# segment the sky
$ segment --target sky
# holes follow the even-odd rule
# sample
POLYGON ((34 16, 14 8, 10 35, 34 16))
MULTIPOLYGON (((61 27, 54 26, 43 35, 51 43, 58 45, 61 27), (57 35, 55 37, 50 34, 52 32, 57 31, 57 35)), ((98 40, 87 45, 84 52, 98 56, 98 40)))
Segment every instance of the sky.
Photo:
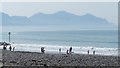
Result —
POLYGON ((120 0, 0 0, 0 2, 118 2, 120 0))
MULTIPOLYGON (((1 27, 2 23, 0 23, 0 33, 2 30, 2 25, 1 27)), ((0 22, 2 22, 2 16, 0 14, 0 22)), ((0 11, 2 8, 2 4, 0 2, 0 11)), ((3 37, 0 35, 0 38, 1 38, 3 37)), ((0 41, 2 40, 0 39, 0 41)))
POLYGON ((37 13, 43 13, 50 14, 55 13, 59 11, 64 11, 75 14, 76 15, 80 15, 78 16, 84 15, 88 13, 95 15, 95 16, 103 18, 107 20, 108 22, 113 23, 117 25, 118 23, 118 3, 116 2, 2 2, 2 10, 0 10, 0 11, 8 14, 12 16, 25 16, 29 17, 37 13))

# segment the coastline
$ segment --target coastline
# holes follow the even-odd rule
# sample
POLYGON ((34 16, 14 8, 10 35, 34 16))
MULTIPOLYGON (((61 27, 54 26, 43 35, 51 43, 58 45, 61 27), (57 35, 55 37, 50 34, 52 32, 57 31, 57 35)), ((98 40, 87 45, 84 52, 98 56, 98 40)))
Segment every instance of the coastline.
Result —
POLYGON ((43 54, 35 52, 31 52, 19 51, 6 51, 8 50, 4 51, 3 49, 3 66, 118 66, 118 56, 112 56, 94 55, 78 54, 50 54, 46 53, 48 54, 43 54))
MULTIPOLYGON (((41 47, 44 47, 45 48, 45 52, 48 53, 56 53, 54 54, 59 53, 59 48, 61 48, 61 52, 65 54, 66 54, 66 50, 67 50, 71 47, 69 46, 65 45, 67 46, 61 45, 55 45, 41 44, 20 44, 14 43, 13 45, 12 43, 12 48, 15 47, 15 51, 23 51, 36 52, 40 52, 41 47)), ((87 54, 88 52, 87 51, 89 50, 89 54, 91 54, 92 56, 94 49, 96 51, 95 54, 100 55, 111 55, 109 56, 113 55, 117 56, 118 54, 118 48, 114 48, 110 47, 112 48, 102 47, 95 47, 89 46, 91 47, 83 46, 72 46, 73 50, 71 51, 74 52, 76 54, 87 54)), ((9 47, 6 48, 9 50, 9 47)), ((0 47, 1 49, 3 48, 1 47, 0 47)))

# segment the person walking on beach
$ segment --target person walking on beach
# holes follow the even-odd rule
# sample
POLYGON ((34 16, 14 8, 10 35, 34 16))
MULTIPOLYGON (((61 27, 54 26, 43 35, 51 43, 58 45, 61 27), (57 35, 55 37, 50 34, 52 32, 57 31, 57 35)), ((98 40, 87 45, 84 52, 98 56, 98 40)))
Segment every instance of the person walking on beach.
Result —
POLYGON ((9 48, 10 52, 12 49, 11 45, 9 48))
POLYGON ((41 53, 45 54, 43 53, 45 53, 44 47, 41 47, 41 53))
POLYGON ((69 50, 67 50, 66 53, 69 54, 69 50))
POLYGON ((6 50, 7 49, 6 46, 5 42, 3 42, 3 50, 6 50))
POLYGON ((41 53, 43 53, 43 47, 41 47, 41 53))
POLYGON ((95 49, 93 52, 93 55, 95 55, 95 49))
POLYGON ((13 52, 15 49, 15 47, 13 47, 13 52))
POLYGON ((5 44, 3 47, 3 50, 6 50, 5 44))
POLYGON ((71 55, 72 51, 72 47, 70 47, 69 52, 71 55))
POLYGON ((89 50, 87 51, 88 53, 89 55, 89 50))
POLYGON ((59 48, 59 53, 61 53, 61 48, 59 48))

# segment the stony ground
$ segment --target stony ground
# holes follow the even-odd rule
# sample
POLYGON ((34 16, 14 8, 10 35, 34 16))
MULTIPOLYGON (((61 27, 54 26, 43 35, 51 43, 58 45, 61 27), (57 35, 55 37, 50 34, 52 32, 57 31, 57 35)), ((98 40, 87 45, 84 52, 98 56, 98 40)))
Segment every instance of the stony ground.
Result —
POLYGON ((117 66, 118 64, 118 57, 116 56, 107 56, 91 55, 75 54, 68 55, 66 54, 45 54, 26 52, 21 52, 15 51, 17 52, 10 51, 12 52, 8 51, 3 51, 3 65, 6 66, 117 66))

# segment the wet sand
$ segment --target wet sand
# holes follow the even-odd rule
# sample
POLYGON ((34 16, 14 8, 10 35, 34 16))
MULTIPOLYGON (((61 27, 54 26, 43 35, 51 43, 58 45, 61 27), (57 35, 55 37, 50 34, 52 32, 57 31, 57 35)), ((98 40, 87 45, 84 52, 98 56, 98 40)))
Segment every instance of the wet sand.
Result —
POLYGON ((68 54, 70 55, 64 54, 43 54, 34 52, 30 52, 16 51, 15 52, 11 51, 3 51, 3 65, 6 66, 118 66, 118 57, 116 56, 108 56, 92 55, 76 54, 68 54))

